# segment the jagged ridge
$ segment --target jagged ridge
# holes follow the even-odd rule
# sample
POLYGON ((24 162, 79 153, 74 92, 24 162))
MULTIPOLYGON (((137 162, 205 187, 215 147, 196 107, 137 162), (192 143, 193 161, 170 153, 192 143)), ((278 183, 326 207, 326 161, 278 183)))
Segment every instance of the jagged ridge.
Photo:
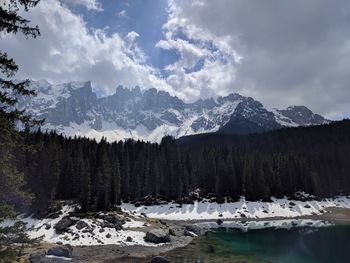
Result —
POLYGON ((154 141, 160 141, 163 136, 170 135, 177 137, 194 134, 218 131, 219 130, 225 133, 244 133, 265 131, 285 126, 315 125, 329 122, 321 116, 314 113, 304 106, 291 106, 284 110, 276 109, 269 111, 259 102, 249 97, 245 97, 235 93, 222 97, 199 100, 193 103, 186 103, 180 99, 166 92, 153 89, 143 90, 139 87, 129 89, 118 85, 114 94, 109 96, 98 98, 92 89, 91 82, 73 82, 57 85, 52 85, 46 81, 31 81, 31 88, 37 91, 38 96, 33 98, 21 98, 18 103, 19 108, 24 108, 30 113, 37 117, 47 119, 43 129, 54 129, 69 136, 78 135, 100 139, 103 135, 110 141, 130 138, 154 141))

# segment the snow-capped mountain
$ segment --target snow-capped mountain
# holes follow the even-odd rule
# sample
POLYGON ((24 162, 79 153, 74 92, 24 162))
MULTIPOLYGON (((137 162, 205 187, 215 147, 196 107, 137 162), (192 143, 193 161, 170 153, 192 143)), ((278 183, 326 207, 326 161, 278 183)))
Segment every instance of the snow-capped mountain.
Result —
POLYGON ((90 82, 73 82, 57 85, 52 85, 46 81, 32 81, 30 87, 37 92, 37 97, 28 98, 21 98, 18 103, 18 107, 26 110, 34 116, 46 120, 42 129, 55 130, 68 136, 76 135, 99 139, 103 136, 110 141, 132 138, 159 142, 164 135, 171 135, 177 138, 182 136, 201 133, 220 131, 226 132, 231 131, 239 133, 257 132, 274 129, 285 126, 315 125, 329 122, 321 116, 313 113, 307 108, 303 106, 291 106, 284 110, 276 109, 269 111, 259 102, 249 97, 245 97, 238 94, 232 94, 222 97, 199 100, 193 103, 186 103, 180 99, 165 92, 154 89, 142 90, 138 87, 130 89, 118 85, 113 95, 100 98, 93 92, 90 82), (248 130, 244 123, 251 123, 248 130))

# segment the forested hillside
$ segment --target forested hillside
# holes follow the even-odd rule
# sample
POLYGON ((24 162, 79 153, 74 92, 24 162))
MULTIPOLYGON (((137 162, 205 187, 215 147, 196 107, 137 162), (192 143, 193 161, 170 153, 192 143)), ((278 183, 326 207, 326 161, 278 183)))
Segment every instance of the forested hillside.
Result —
POLYGON ((82 138, 72 138, 68 139, 54 133, 49 134, 24 132, 24 143, 28 146, 35 146, 36 151, 28 150, 23 154, 17 154, 18 169, 24 172, 29 186, 36 196, 33 206, 37 209, 45 209, 54 199, 77 199, 84 210, 103 210, 122 201, 134 201, 146 196, 157 196, 167 200, 185 200, 189 193, 199 188, 203 196, 210 194, 215 195, 219 201, 224 197, 237 198, 243 194, 248 200, 267 199, 271 197, 293 196, 296 191, 303 191, 321 197, 340 194, 350 194, 350 120, 345 120, 326 125, 298 128, 288 128, 257 135, 231 135, 209 134, 187 137, 176 141, 170 137, 165 137, 160 144, 132 141, 108 143, 104 140, 100 142, 82 138))

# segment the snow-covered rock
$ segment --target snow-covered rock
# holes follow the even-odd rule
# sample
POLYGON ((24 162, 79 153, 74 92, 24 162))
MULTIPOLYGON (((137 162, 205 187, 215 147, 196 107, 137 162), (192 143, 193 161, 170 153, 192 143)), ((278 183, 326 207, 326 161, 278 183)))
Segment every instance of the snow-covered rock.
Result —
MULTIPOLYGON (((42 238, 44 241, 52 243, 68 244, 72 246, 91 245, 107 245, 114 244, 122 246, 132 245, 155 246, 156 244, 144 241, 146 228, 144 227, 145 221, 136 217, 135 218, 131 218, 123 225, 123 229, 119 229, 115 227, 104 227, 104 220, 99 218, 81 218, 79 222, 77 218, 70 217, 75 221, 74 225, 70 224, 65 226, 65 231, 57 233, 54 227, 48 228, 44 227, 48 224, 54 226, 64 218, 68 218, 70 213, 76 210, 77 206, 73 205, 64 205, 60 216, 56 218, 50 218, 38 219, 31 217, 24 217, 20 216, 19 220, 25 223, 29 237, 34 238, 42 238), (132 241, 128 241, 131 237, 132 241), (85 226, 82 229, 81 226, 85 226)), ((14 224, 15 220, 6 220, 6 222, 2 222, 0 226, 9 226, 14 224)))

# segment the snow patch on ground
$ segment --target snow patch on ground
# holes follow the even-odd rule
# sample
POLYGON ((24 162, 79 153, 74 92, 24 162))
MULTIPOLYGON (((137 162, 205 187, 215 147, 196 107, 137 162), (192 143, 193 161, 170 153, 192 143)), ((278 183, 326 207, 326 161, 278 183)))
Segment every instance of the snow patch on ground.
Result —
MULTIPOLYGON (((148 218, 171 220, 203 220, 196 224, 205 229, 214 229, 219 227, 240 229, 245 232, 251 229, 274 228, 283 228, 288 229, 292 227, 320 227, 327 226, 330 224, 322 220, 300 219, 295 219, 295 217, 323 214, 325 208, 336 207, 350 209, 350 197, 342 196, 341 197, 331 198, 318 201, 302 201, 290 200, 286 198, 280 199, 272 198, 272 202, 251 201, 247 201, 242 197, 238 202, 228 202, 220 204, 206 200, 192 204, 187 204, 181 205, 174 203, 170 203, 154 206, 144 206, 136 207, 132 204, 128 203, 123 203, 122 208, 129 218, 125 223, 122 230, 116 230, 115 228, 101 227, 102 219, 86 218, 82 219, 70 217, 84 222, 89 226, 81 229, 77 229, 76 225, 70 226, 67 232, 61 234, 57 234, 54 227, 61 219, 77 208, 77 205, 66 205, 61 209, 62 213, 58 218, 52 219, 48 218, 42 219, 37 219, 30 217, 19 216, 19 220, 26 224, 28 235, 32 238, 37 238, 42 237, 44 241, 52 243, 58 243, 69 244, 73 246, 81 246, 106 245, 113 244, 123 246, 133 245, 152 246, 157 246, 159 245, 144 241, 145 233, 148 229, 148 224, 146 218, 140 214, 145 214, 148 218), (216 220, 219 219, 226 219, 219 225, 215 222, 205 222, 205 220, 216 220), (132 241, 128 243, 127 238, 131 237, 132 241), (283 217, 283 220, 277 219, 283 217)), ((1 227, 12 226, 17 220, 6 220, 0 223, 1 227)), ((303 194, 302 197, 313 197, 303 194)))
POLYGON ((226 219, 241 219, 239 218, 259 219, 275 217, 282 217, 291 218, 295 217, 322 214, 324 209, 331 207, 350 208, 350 197, 340 197, 325 199, 321 201, 303 201, 289 200, 286 198, 280 199, 272 198, 273 202, 251 201, 246 201, 243 197, 237 202, 228 202, 220 204, 206 200, 192 204, 185 204, 181 205, 174 203, 170 203, 162 205, 152 206, 144 206, 136 207, 132 204, 123 202, 122 207, 125 211, 134 211, 139 214, 144 213, 150 218, 153 218, 169 220, 215 220, 219 218, 226 219))
MULTIPOLYGON (((131 245, 154 246, 158 245, 144 241, 145 232, 141 231, 141 228, 145 228, 144 225, 145 222, 132 219, 124 224, 122 230, 117 230, 114 228, 102 228, 98 223, 98 219, 80 219, 89 225, 89 228, 93 228, 92 232, 87 232, 85 228, 78 230, 75 225, 70 227, 68 232, 61 234, 57 234, 54 228, 55 224, 65 216, 67 216, 69 212, 74 211, 75 206, 65 205, 62 209, 62 213, 58 218, 52 219, 47 218, 43 219, 35 219, 31 217, 19 217, 19 219, 26 224, 28 235, 32 238, 37 238, 42 237, 44 241, 52 243, 61 242, 65 244, 67 243, 73 246, 88 245, 86 246, 99 245, 105 245, 114 244, 124 246, 131 245), (126 241, 128 237, 132 238, 131 242, 126 241), (46 228, 47 225, 51 225, 49 229, 46 228)), ((7 226, 12 224, 16 221, 7 220, 6 224, 7 226)))

